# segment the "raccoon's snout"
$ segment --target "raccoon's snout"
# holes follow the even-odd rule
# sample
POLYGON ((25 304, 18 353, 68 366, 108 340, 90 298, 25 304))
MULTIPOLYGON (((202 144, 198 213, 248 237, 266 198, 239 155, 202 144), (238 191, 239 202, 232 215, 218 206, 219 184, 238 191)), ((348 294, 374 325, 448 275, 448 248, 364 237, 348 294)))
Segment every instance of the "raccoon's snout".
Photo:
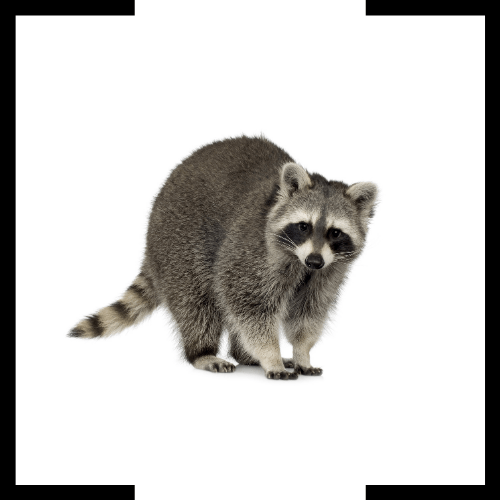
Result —
POLYGON ((305 260, 306 266, 312 269, 320 269, 323 267, 325 263, 323 257, 319 254, 310 254, 305 260))

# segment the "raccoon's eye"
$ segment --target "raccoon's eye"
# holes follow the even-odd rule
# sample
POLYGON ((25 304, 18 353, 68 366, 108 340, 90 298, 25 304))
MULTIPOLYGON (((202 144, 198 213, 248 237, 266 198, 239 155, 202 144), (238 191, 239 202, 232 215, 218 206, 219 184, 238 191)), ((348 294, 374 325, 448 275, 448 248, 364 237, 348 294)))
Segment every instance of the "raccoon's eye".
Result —
POLYGON ((342 233, 342 231, 338 229, 332 228, 329 231, 329 236, 332 238, 338 238, 342 233))
POLYGON ((306 230, 310 227, 309 226, 308 224, 304 222, 300 222, 298 225, 299 229, 302 231, 308 231, 306 230))

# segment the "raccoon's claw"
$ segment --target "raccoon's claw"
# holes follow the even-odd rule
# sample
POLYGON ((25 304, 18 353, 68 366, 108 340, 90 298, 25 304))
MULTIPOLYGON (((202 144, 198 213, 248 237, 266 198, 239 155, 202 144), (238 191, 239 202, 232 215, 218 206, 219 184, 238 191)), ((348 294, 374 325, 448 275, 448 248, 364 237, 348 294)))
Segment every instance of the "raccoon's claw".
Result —
POLYGON ((206 370, 213 372, 220 372, 222 373, 233 372, 235 368, 231 363, 227 362, 214 362, 207 365, 206 370))
POLYGON ((319 376, 322 375, 322 370, 321 368, 307 367, 302 367, 299 365, 295 365, 295 373, 303 375, 319 376))
POLYGON ((297 373, 291 373, 285 370, 283 371, 268 371, 265 376, 269 379, 280 380, 296 380, 298 377, 297 373))
POLYGON ((231 363, 221 358, 216 357, 211 355, 203 356, 196 359, 192 362, 193 366, 198 369, 205 370, 213 372, 219 372, 223 373, 232 372, 235 370, 235 366, 231 363))

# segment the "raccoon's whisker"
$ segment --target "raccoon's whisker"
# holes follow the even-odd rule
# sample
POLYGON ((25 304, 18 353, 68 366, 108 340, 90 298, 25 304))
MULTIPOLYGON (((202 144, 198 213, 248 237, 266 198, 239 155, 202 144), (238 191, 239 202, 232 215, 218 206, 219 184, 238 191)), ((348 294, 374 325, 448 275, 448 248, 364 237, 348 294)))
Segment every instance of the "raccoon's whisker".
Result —
POLYGON ((352 252, 352 254, 351 253, 347 255, 343 255, 337 254, 335 256, 334 262, 346 261, 348 262, 352 260, 353 256, 354 255, 351 255, 357 252, 352 252))
POLYGON ((278 238, 279 238, 288 242, 288 240, 285 240, 287 239, 278 234, 273 233, 273 235, 277 237, 278 238))
MULTIPOLYGON (((276 234, 274 235, 288 245, 290 245, 291 242, 292 244, 294 243, 286 239, 279 235, 276 234)), ((295 245, 294 245, 295 247, 297 246, 295 245)))
POLYGON ((338 258, 347 258, 352 256, 356 254, 358 252, 354 251, 351 251, 353 252, 339 252, 335 254, 338 258))
POLYGON ((289 243, 283 240, 276 240, 276 243, 282 246, 290 247, 289 243))
POLYGON ((294 250, 294 248, 289 245, 288 245, 278 242, 278 246, 279 245, 284 248, 293 252, 294 250))
POLYGON ((279 242, 281 242, 289 246, 291 246, 289 241, 281 236, 277 234, 274 234, 274 236, 276 236, 279 240, 279 242))
POLYGON ((287 239, 294 247, 298 248, 298 247, 291 239, 286 233, 283 229, 281 230, 287 239))
POLYGON ((298 248, 298 247, 284 231, 283 229, 282 231, 286 238, 294 247, 298 248))

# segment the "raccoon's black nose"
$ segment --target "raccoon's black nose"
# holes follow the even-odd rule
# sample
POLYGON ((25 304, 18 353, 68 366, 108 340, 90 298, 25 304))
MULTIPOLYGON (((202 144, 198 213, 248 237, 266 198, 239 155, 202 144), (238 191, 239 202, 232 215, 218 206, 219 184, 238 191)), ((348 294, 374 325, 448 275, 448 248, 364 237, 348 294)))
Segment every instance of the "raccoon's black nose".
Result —
POLYGON ((306 258, 305 262, 307 266, 308 267, 314 269, 321 269, 324 265, 324 261, 321 255, 319 254, 311 254, 306 258))

